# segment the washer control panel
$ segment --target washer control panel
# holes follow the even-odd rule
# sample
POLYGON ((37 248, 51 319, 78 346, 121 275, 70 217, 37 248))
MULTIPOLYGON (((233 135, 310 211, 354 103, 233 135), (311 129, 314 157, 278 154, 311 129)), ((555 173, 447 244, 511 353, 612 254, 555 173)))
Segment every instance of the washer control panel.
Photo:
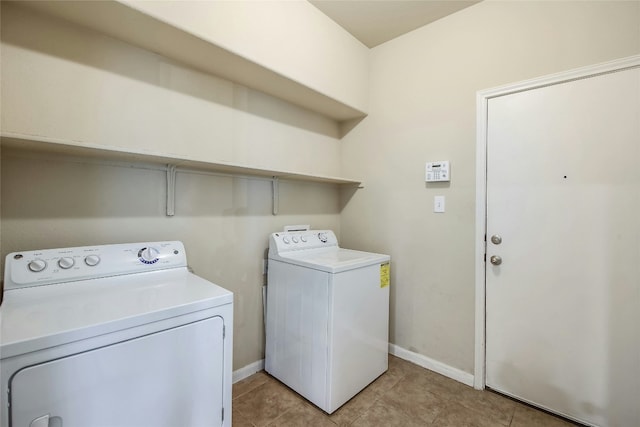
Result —
POLYGON ((186 255, 183 244, 177 241, 164 242, 137 243, 50 249, 18 252, 8 254, 5 261, 5 289, 43 285, 142 272, 162 269, 183 267, 187 266, 186 255))
POLYGON ((338 247, 338 241, 332 230, 308 230, 306 231, 276 232, 270 236, 270 250, 275 250, 279 253, 300 250, 307 250, 334 246, 338 247))

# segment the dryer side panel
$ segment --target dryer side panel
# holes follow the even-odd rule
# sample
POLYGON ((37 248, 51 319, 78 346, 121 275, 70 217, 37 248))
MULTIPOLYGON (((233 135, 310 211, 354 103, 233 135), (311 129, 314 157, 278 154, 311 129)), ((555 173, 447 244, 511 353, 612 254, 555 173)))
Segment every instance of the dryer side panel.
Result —
POLYGON ((179 425, 222 425, 224 359, 223 318, 216 316, 211 318, 67 357, 25 368, 15 374, 10 383, 11 426, 26 426, 43 417, 50 417, 43 425, 71 427, 132 427, 137 426, 172 427, 179 425))

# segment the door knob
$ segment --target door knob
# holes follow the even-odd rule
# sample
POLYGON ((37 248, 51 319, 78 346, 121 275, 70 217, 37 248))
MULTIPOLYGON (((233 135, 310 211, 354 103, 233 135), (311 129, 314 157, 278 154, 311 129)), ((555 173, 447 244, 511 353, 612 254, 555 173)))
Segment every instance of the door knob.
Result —
POLYGON ((500 256, 494 255, 490 257, 490 262, 494 265, 499 265, 502 263, 502 259, 500 256))
POLYGON ((49 425, 50 416, 49 414, 38 417, 30 422, 29 427, 48 427, 49 425))
POLYGON ((496 234, 491 237, 491 242, 494 244, 498 245, 502 242, 502 238, 501 236, 496 234))

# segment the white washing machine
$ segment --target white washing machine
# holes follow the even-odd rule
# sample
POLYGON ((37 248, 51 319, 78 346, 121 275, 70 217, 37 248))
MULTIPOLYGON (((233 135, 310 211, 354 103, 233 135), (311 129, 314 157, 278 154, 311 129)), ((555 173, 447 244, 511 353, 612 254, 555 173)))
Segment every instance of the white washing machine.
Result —
POLYGON ((330 230, 274 233, 270 236, 268 269, 265 370, 327 413, 332 413, 388 369, 389 256, 340 248, 335 234, 330 230))
POLYGON ((231 392, 233 297, 232 293, 189 272, 184 248, 181 242, 156 242, 28 251, 8 254, 5 265, 4 297, 0 310, 0 383, 2 388, 0 426, 5 427, 122 427, 231 426, 231 392))

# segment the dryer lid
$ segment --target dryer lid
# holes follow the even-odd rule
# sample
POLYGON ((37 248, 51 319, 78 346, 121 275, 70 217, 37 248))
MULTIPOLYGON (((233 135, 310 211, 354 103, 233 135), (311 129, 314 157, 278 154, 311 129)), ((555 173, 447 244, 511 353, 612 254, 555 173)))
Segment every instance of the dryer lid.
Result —
POLYGON ((233 293, 191 273, 184 267, 182 268, 63 283, 53 285, 22 288, 5 291, 4 300, 0 308, 0 358, 5 358, 146 324, 226 304, 232 304, 233 293))

